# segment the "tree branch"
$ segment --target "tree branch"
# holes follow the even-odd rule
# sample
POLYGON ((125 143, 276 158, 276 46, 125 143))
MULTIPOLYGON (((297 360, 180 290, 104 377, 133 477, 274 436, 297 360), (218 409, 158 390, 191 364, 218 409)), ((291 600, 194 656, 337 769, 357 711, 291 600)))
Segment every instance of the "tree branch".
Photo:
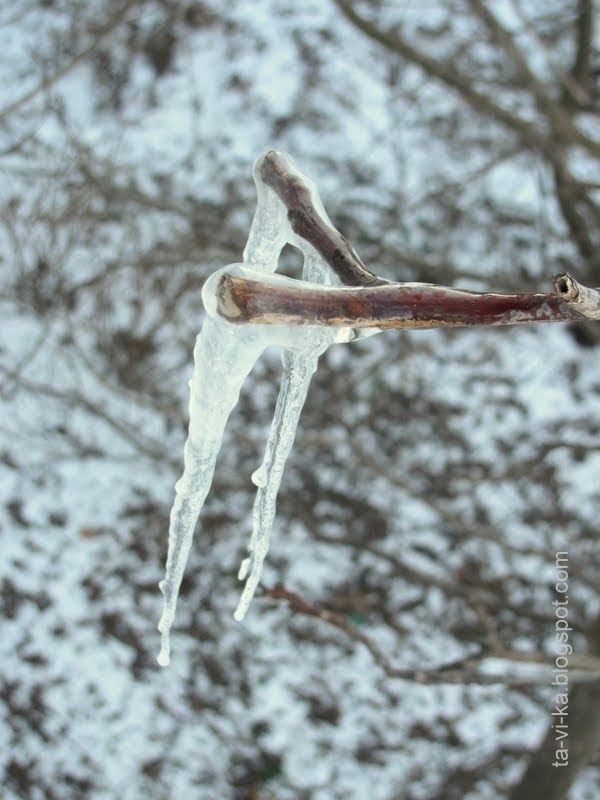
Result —
POLYGON ((549 152, 548 145, 542 132, 525 119, 498 104, 488 95, 474 88, 472 80, 464 76, 451 64, 432 57, 414 47, 400 35, 399 31, 383 31, 371 22, 357 13, 349 0, 334 0, 343 15, 361 32, 388 50, 395 53, 405 60, 418 66, 430 77, 444 84, 455 91, 470 105, 473 110, 494 120, 517 135, 524 144, 549 152))
POLYGON ((382 285, 389 282, 372 273, 368 270, 347 240, 330 224, 328 219, 320 213, 314 188, 298 170, 292 168, 289 158, 283 153, 276 151, 269 151, 263 158, 258 169, 263 182, 275 192, 288 211, 288 220, 294 233, 310 243, 330 266, 344 285, 353 286, 382 285))
POLYGON ((583 90, 585 96, 588 97, 588 89, 591 71, 591 60, 594 30, 594 15, 593 0, 579 0, 578 5, 578 11, 576 28, 577 34, 577 41, 576 54, 573 65, 571 69, 571 76, 583 90))
POLYGON ((94 52, 100 42, 115 30, 125 19, 131 8, 137 4, 138 0, 127 0, 124 4, 98 31, 90 43, 78 53, 68 62, 43 80, 29 91, 0 110, 0 124, 15 112, 26 105, 36 97, 49 89, 94 52))
MULTIPOLYGON (((523 688, 538 685, 546 686, 548 682, 547 665, 551 658, 545 654, 535 654, 506 650, 495 652, 483 649, 478 653, 460 657, 452 661, 430 669, 416 668, 401 668, 394 666, 376 643, 343 615, 318 607, 306 601, 298 594, 279 584, 271 588, 263 587, 259 596, 287 602, 294 613, 319 619, 337 628, 350 638, 366 647, 376 663, 389 678, 404 680, 424 684, 465 684, 488 685, 499 684, 516 688, 523 688), (492 659, 498 659, 512 663, 512 673, 487 672, 480 669, 492 659), (524 671, 519 675, 519 664, 533 671, 528 675, 524 671)), ((597 683, 600 675, 600 661, 592 656, 581 659, 579 664, 572 664, 569 680, 573 683, 597 683)))
POLYGON ((587 319, 600 319, 600 292, 581 285, 566 272, 554 276, 555 291, 550 293, 501 294, 470 292, 432 284, 402 283, 371 287, 329 287, 261 273, 240 266, 219 275, 216 289, 217 313, 231 323, 251 323, 387 329, 414 329, 487 325, 499 326, 535 322, 580 321, 587 319))
MULTIPOLYGON (((388 31, 382 30, 369 20, 357 13, 350 0, 334 0, 339 9, 354 26, 374 41, 408 61, 420 67, 427 75, 453 89, 477 112, 486 116, 518 135, 525 146, 537 149, 553 164, 555 160, 554 143, 538 126, 499 104, 489 95, 475 88, 471 79, 460 73, 453 64, 432 57, 414 47, 400 35, 399 30, 388 31)), ((579 145, 595 156, 600 156, 600 144, 582 131, 573 123, 561 118, 561 132, 572 138, 570 143, 579 145)), ((548 106, 544 110, 548 112, 548 106)))
POLYGON ((575 124, 570 116, 559 102, 548 93, 547 88, 536 76, 531 69, 523 53, 516 44, 512 35, 500 22, 483 0, 468 0, 469 4, 475 13, 487 28, 490 39, 498 44, 515 67, 524 86, 530 90, 537 106, 540 111, 547 119, 556 137, 566 142, 577 143, 599 155, 598 142, 589 139, 575 124))
POLYGON ((338 287, 296 280, 243 265, 234 265, 216 273, 205 287, 205 297, 214 297, 213 311, 231 323, 254 323, 270 325, 311 325, 348 328, 403 329, 487 325, 509 325, 530 322, 580 321, 586 319, 600 319, 600 291, 580 285, 568 272, 554 275, 554 292, 505 294, 472 292, 428 283, 391 283, 369 271, 346 239, 331 225, 314 186, 295 166, 285 153, 270 150, 256 165, 259 178, 274 191, 287 210, 288 219, 295 234, 313 246, 344 285, 338 287))

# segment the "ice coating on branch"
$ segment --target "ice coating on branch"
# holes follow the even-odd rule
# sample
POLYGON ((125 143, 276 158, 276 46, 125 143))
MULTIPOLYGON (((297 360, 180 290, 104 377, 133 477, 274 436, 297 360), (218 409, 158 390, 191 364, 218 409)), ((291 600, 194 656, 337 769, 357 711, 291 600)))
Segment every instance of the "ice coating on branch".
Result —
MULTIPOLYGON (((337 339, 332 330, 314 329, 302 337, 289 331, 295 340, 281 349, 283 370, 280 390, 262 464, 251 477, 257 488, 253 511, 253 529, 248 548, 248 556, 242 561, 237 578, 246 582, 234 616, 237 621, 243 620, 259 583, 269 543, 276 510, 276 501, 287 459, 292 448, 300 416, 312 377, 317 368, 319 356, 337 339)), ((260 159, 255 165, 255 178, 258 189, 258 207, 244 254, 244 260, 253 265, 263 260, 276 265, 282 247, 287 242, 299 248, 304 254, 303 280, 319 283, 339 282, 312 246, 294 234, 287 220, 286 210, 275 194, 262 183, 259 172, 260 159), (280 222, 279 233, 275 232, 269 225, 276 217, 280 222)), ((313 183, 302 177, 309 188, 313 204, 326 221, 330 222, 313 183)), ((288 157, 286 165, 289 171, 297 172, 288 157)))
POLYGON ((288 242, 292 232, 287 217, 287 210, 274 192, 263 183, 260 174, 261 156, 254 164, 253 173, 257 194, 257 206, 243 254, 243 262, 267 272, 273 272, 277 269, 279 256, 283 247, 288 242))
MULTIPOLYGON (((203 290, 203 299, 207 315, 194 350, 194 372, 190 384, 189 433, 184 452, 184 473, 176 485, 176 498, 171 511, 166 575, 160 586, 164 599, 163 613, 159 625, 162 646, 157 661, 164 667, 170 660, 169 634, 174 618, 178 594, 190 549, 196 522, 209 490, 227 419, 237 402, 242 384, 264 349, 273 343, 282 347, 283 374, 280 391, 262 465, 251 477, 258 488, 253 513, 253 529, 248 549, 249 555, 242 563, 237 577, 246 582, 234 617, 239 620, 243 619, 260 580, 276 509, 276 500, 286 461, 292 447, 301 411, 320 355, 335 341, 348 341, 353 338, 352 331, 288 326, 232 325, 217 316, 215 295, 221 270, 208 279, 203 290)), ((261 181, 260 170, 261 158, 255 163, 254 172, 258 198, 257 208, 244 252, 244 264, 224 268, 231 271, 249 269, 252 273, 276 271, 281 250, 287 242, 300 248, 304 256, 303 280, 321 283, 339 282, 312 246, 293 233, 288 222, 286 209, 274 192, 261 181)), ((329 221, 313 183, 309 183, 312 202, 325 220, 329 221)), ((287 169, 297 172, 290 158, 285 156, 287 169)))

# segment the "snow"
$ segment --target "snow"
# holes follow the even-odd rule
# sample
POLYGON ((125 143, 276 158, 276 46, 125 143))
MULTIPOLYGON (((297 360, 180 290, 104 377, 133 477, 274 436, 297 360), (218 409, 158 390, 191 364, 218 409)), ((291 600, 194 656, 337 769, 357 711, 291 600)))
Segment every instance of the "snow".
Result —
MULTIPOLYGON (((108 75, 89 59, 0 127, 0 216, 0 496, 0 605, 2 628, 0 691, 0 782, 5 800, 61 798, 108 800, 274 796, 281 800, 389 800, 405 787, 415 796, 496 797, 513 784, 547 727, 551 705, 542 692, 525 695, 501 687, 423 686, 387 678, 364 648, 321 620, 303 617, 258 593, 242 627, 230 617, 239 599, 234 566, 242 560, 255 486, 250 479, 260 460, 277 393, 279 353, 267 348, 248 377, 226 425, 199 533, 182 583, 175 627, 178 648, 169 670, 158 670, 155 655, 168 515, 187 429, 186 396, 195 335, 204 321, 201 286, 220 265, 239 259, 255 204, 248 172, 253 158, 268 147, 288 150, 317 181, 331 217, 366 260, 388 278, 419 280, 418 270, 393 248, 460 265, 452 283, 481 289, 544 288, 563 258, 576 270, 577 258, 553 199, 551 176, 531 159, 502 154, 487 181, 485 145, 491 131, 501 148, 507 141, 445 90, 367 41, 342 20, 333 3, 258 2, 161 4, 149 0, 103 46, 125 81, 119 107, 112 107, 108 75), (161 77, 151 68, 138 38, 174 8, 177 45, 172 65, 161 77), (490 227, 490 202, 506 207, 517 194, 520 221, 490 227), (136 355, 115 332, 125 332, 155 348, 151 356, 136 355), (481 777, 468 793, 458 784, 466 766, 481 777), (183 17, 193 5, 205 15, 195 28, 183 17), (50 265, 45 274, 35 272, 39 255, 50 265)), ((552 641, 545 620, 555 546, 573 552, 573 595, 582 624, 597 615, 598 420, 600 411, 596 348, 580 348, 563 326, 509 331, 392 333, 325 350, 312 381, 278 498, 277 518, 261 585, 283 584, 317 606, 337 611, 382 645, 393 664, 436 665, 476 632, 461 591, 493 591, 502 609, 500 634, 512 645, 540 652, 552 641)), ((1 108, 18 98, 89 41, 89 34, 111 13, 105 0, 73 5, 63 2, 6 4, 0 15, 1 108)), ((439 54, 470 52, 472 27, 463 25, 466 5, 411 2, 380 4, 386 21, 439 54), (439 40, 421 28, 448 21, 456 33, 439 40)), ((596 797, 599 768, 589 767, 571 793, 574 800, 596 797)), ((551 51, 557 66, 564 64, 562 38, 551 51)), ((547 18, 564 3, 538 8, 547 18)), ((582 159, 577 175, 595 174, 582 159)))
POLYGON ((191 545, 196 522, 209 490, 226 422, 232 409, 236 405, 242 383, 265 346, 259 331, 240 337, 236 329, 209 316, 205 322, 194 349, 194 370, 190 385, 190 429, 184 452, 185 470, 176 487, 176 499, 172 509, 169 533, 169 549, 165 579, 159 584, 164 597, 164 609, 159 625, 161 633, 161 649, 158 659, 162 666, 169 664, 169 633, 175 614, 178 593, 191 545))

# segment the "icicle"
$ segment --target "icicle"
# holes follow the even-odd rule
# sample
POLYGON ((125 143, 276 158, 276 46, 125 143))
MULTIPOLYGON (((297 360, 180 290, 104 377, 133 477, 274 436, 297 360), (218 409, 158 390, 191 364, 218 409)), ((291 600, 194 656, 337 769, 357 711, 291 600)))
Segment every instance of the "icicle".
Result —
MULTIPOLYGON (((191 382, 189 435, 184 450, 184 473, 176 485, 176 498, 171 512, 166 576, 160 585, 164 598, 163 612, 159 625, 162 646, 157 660, 163 667, 170 662, 169 632, 174 619, 178 593, 191 545, 196 522, 209 490, 227 419, 237 402, 242 384, 263 350, 271 343, 282 346, 283 375, 280 392, 263 462, 252 478, 258 488, 253 514, 253 530, 248 549, 249 555, 242 563, 238 577, 247 581, 234 616, 238 620, 243 619, 259 582, 275 513, 277 496, 286 460, 292 447, 302 407, 320 355, 334 342, 349 341, 354 336, 352 331, 313 327, 302 329, 282 326, 232 325, 217 316, 215 293, 222 269, 205 281, 203 299, 207 315, 194 351, 195 366, 191 382)), ((304 255, 303 279, 321 283, 337 283, 327 265, 310 245, 291 231, 285 207, 274 192, 261 181, 260 170, 261 159, 257 159, 254 170, 258 199, 257 208, 244 252, 244 264, 227 266, 226 271, 275 272, 282 246, 288 242, 300 248, 304 255)), ((327 222, 327 216, 313 184, 309 184, 314 206, 327 222)), ((290 158, 286 156, 286 168, 299 174, 290 158)))
MULTIPOLYGON (((312 377, 317 368, 319 356, 335 341, 335 333, 327 329, 309 330, 302 349, 287 347, 282 348, 283 372, 281 386, 262 464, 251 477, 258 487, 253 510, 253 531, 248 547, 248 556, 242 561, 238 574, 238 580, 247 579, 234 616, 237 621, 243 620, 260 581, 264 562, 269 546, 270 536, 276 512, 276 501, 285 465, 293 444, 300 416, 312 377)), ((311 247, 302 242, 305 259, 302 279, 316 282, 330 283, 327 267, 311 247)))
POLYGON ((169 663, 169 632, 174 617, 178 593, 191 545, 196 522, 209 490, 227 419, 237 402, 242 384, 265 347, 261 329, 246 331, 247 336, 242 339, 232 326, 217 319, 207 317, 197 340, 194 352, 195 367, 190 385, 190 417, 189 432, 184 451, 184 473, 176 485, 176 497, 170 516, 169 547, 165 579, 159 584, 164 597, 164 609, 159 625, 161 635, 161 649, 158 661, 163 666, 169 663))
POLYGON ((292 447, 300 415, 312 376, 316 369, 319 355, 330 345, 328 340, 309 355, 285 349, 282 356, 285 371, 263 463, 252 477, 258 488, 253 511, 253 531, 248 548, 249 556, 242 562, 238 575, 239 580, 247 580, 234 616, 240 622, 244 617, 260 580, 264 561, 268 550, 270 534, 275 516, 277 494, 279 489, 285 464, 292 447))

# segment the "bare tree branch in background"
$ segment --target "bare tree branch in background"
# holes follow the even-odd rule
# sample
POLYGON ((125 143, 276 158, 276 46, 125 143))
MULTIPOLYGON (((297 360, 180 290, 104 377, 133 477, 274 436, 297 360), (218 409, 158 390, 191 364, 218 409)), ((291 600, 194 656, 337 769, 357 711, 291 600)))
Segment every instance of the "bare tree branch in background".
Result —
POLYGON ((0 125, 4 124, 12 115, 31 102, 48 91, 80 64, 89 58, 98 48, 102 41, 111 35, 117 27, 122 24, 133 7, 139 4, 139 0, 127 0, 117 12, 113 14, 107 22, 99 27, 94 33, 92 40, 68 62, 46 77, 29 91, 0 110, 0 125))
MULTIPOLYGON (((492 685, 498 683, 515 688, 547 685, 547 653, 521 653, 498 647, 484 647, 478 653, 462 656, 450 662, 427 668, 403 668, 394 666, 378 645, 346 617, 308 602, 298 594, 287 589, 281 585, 263 587, 258 596, 279 601, 286 601, 295 614, 316 618, 340 630, 351 639, 365 647, 388 678, 430 685, 461 684, 492 685), (481 667, 492 666, 493 658, 505 662, 503 671, 484 671, 481 667), (530 673, 517 674, 519 665, 530 669, 530 673), (506 667, 506 662, 511 662, 511 673, 506 667), (531 667, 539 665, 539 669, 531 671, 531 667)), ((585 657, 579 660, 573 659, 570 678, 582 697, 586 697, 588 702, 597 692, 600 673, 600 658, 585 657)), ((595 739, 588 740, 589 723, 584 726, 584 735, 576 737, 586 743, 585 754, 574 773, 579 771, 595 754, 597 743, 595 739)), ((581 708, 573 708, 573 715, 579 720, 583 709, 589 711, 590 707, 587 703, 581 708)), ((555 745, 555 733, 551 731, 551 742, 555 745)), ((563 795, 555 794, 557 800, 563 795)), ((570 783, 575 779, 573 774, 570 783)))
MULTIPOLYGON (((481 21, 491 40, 502 49, 502 63, 508 63, 515 70, 521 90, 528 92, 541 117, 532 121, 496 101, 492 93, 474 87, 470 75, 465 74, 451 61, 441 61, 416 48, 402 36, 400 30, 386 30, 357 12, 351 0, 334 0, 347 19, 367 36, 403 59, 418 66, 429 76, 451 88, 478 113, 511 132, 522 147, 534 151, 549 164, 554 174, 557 195, 563 216, 579 249, 585 274, 595 281, 600 281, 600 252, 594 233, 600 229, 600 207, 582 182, 574 177, 569 165, 571 149, 580 147, 591 159, 600 159, 600 144, 577 124, 576 115, 580 110, 553 86, 547 86, 533 73, 513 37, 502 25, 484 0, 470 0, 469 4, 481 21)), ((593 3, 584 0, 579 3, 576 56, 571 72, 578 82, 588 83, 591 67, 589 62, 594 20, 593 3)))

